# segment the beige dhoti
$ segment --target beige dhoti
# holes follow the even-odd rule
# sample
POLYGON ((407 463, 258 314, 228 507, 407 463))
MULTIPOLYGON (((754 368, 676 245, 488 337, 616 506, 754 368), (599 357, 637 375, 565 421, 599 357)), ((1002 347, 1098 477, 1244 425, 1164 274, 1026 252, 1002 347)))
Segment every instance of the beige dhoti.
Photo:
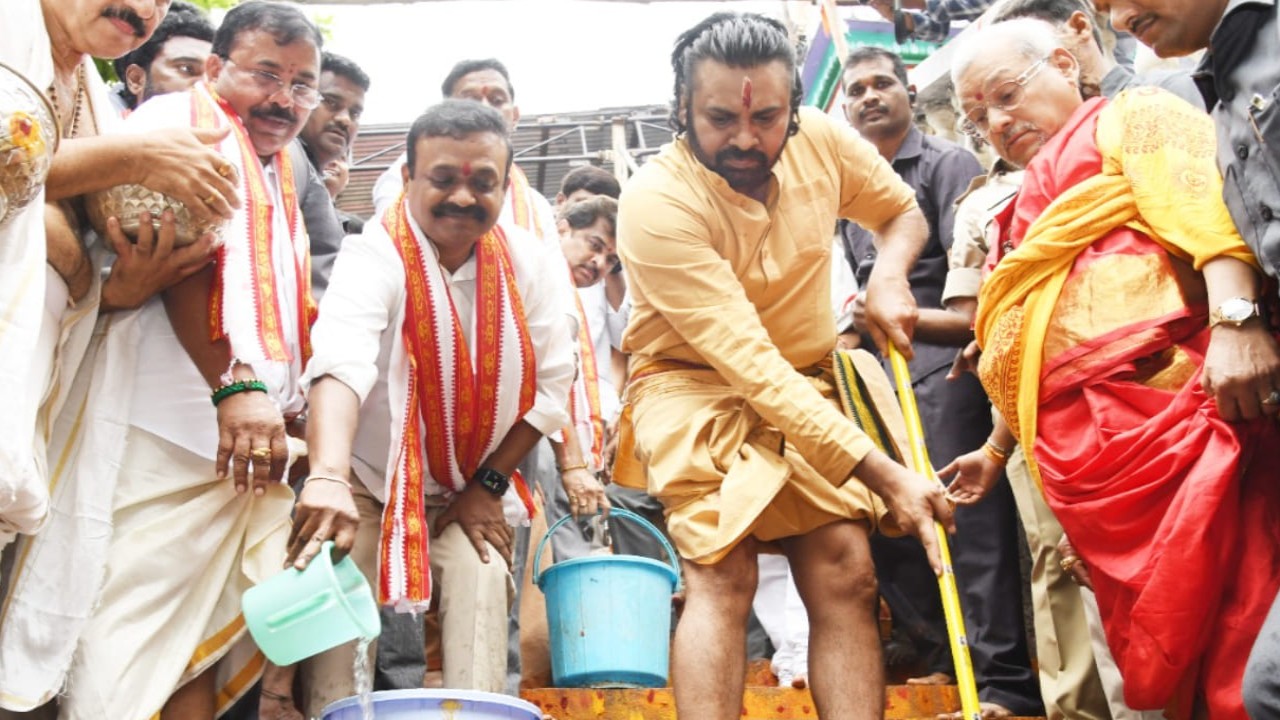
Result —
POLYGON ((82 635, 58 716, 75 720, 145 720, 156 715, 175 690, 221 660, 218 670, 218 711, 224 711, 259 679, 265 660, 247 634, 240 610, 240 596, 246 589, 282 570, 294 493, 285 485, 271 485, 263 496, 236 493, 231 479, 217 480, 212 461, 135 427, 130 428, 113 504, 114 531, 107 559, 106 580, 96 607, 82 635))
MULTIPOLYGON (((642 467, 648 492, 664 504, 669 531, 682 558, 701 563, 716 563, 748 534, 766 543, 801 534, 841 519, 865 520, 873 528, 896 533, 883 501, 858 480, 847 477, 824 477, 774 428, 763 419, 740 392, 727 385, 715 371, 674 364, 648 373, 639 370, 628 389, 627 418, 635 461, 642 467)), ((906 448, 904 424, 890 385, 879 363, 862 350, 847 354, 856 368, 864 393, 865 410, 873 411, 888 443, 881 447, 900 458, 899 448, 906 448)), ((840 405, 836 380, 830 362, 802 372, 826 400, 840 405)), ((634 485, 636 467, 623 467, 617 482, 634 485)), ((620 464, 625 464, 627 446, 620 446, 620 464)))

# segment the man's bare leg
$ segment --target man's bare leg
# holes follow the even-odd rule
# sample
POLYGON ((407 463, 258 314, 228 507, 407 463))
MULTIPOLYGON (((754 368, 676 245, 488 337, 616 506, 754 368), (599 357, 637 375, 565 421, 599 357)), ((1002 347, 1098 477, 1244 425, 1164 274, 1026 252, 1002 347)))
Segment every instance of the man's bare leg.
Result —
POLYGON ((161 720, 213 720, 216 710, 216 663, 181 687, 177 689, 165 704, 160 714, 161 720))
POLYGON ((808 612, 810 623, 809 663, 809 683, 815 702, 818 716, 827 718, 883 719, 885 690, 878 623, 876 617, 877 583, 869 546, 867 525, 861 522, 842 521, 823 526, 805 535, 785 539, 782 544, 790 562, 797 588, 808 612))
POLYGON ((745 628, 757 582, 756 542, 748 537, 718 563, 711 565, 683 562, 686 593, 683 611, 677 626, 673 653, 672 674, 677 713, 681 717, 703 720, 733 720, 740 717, 746 673, 745 628))

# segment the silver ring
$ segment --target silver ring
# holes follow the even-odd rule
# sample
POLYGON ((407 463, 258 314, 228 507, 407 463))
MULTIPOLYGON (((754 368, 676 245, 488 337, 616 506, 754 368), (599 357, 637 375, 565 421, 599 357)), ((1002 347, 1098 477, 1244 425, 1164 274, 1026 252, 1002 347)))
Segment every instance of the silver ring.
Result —
POLYGON ((1269 395, 1261 400, 1261 403, 1265 405, 1280 405, 1280 391, 1273 390, 1269 395))

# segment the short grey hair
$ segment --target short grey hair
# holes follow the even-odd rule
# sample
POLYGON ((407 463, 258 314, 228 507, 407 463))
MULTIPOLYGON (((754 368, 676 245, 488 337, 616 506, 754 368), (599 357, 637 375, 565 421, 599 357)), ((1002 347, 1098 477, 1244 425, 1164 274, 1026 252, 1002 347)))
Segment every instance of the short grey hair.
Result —
POLYGON ((951 62, 951 77, 954 86, 959 87, 959 79, 973 62, 981 55, 988 55, 994 47, 1007 48, 1019 53, 1031 62, 1048 56, 1064 46, 1056 28, 1048 22, 1030 18, 1019 18, 993 24, 980 29, 970 37, 963 39, 957 48, 951 62))

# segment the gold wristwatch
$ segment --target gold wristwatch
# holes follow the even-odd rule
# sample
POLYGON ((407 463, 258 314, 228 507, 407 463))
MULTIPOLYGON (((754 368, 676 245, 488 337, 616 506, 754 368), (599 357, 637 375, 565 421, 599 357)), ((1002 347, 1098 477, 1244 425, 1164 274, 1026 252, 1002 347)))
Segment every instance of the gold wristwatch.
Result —
POLYGON ((1249 320, 1260 317, 1260 309, 1258 303, 1254 300, 1242 297, 1232 297, 1226 299, 1216 308, 1211 311, 1209 318, 1209 327, 1213 328, 1220 324, 1226 324, 1235 327, 1239 327, 1249 320))

